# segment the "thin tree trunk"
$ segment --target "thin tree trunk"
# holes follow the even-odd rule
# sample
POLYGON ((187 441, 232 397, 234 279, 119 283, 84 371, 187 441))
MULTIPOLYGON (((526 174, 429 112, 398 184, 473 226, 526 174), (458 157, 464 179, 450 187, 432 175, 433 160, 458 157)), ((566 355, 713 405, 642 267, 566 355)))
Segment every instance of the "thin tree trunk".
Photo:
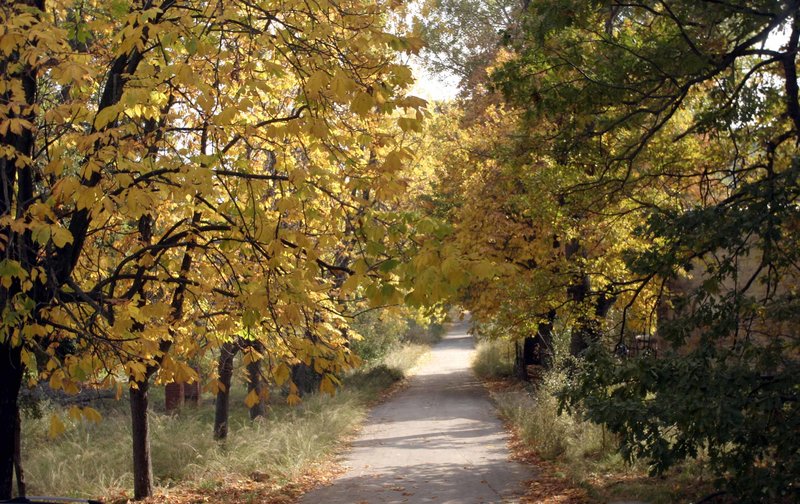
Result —
POLYGON ((152 463, 150 453, 150 444, 148 418, 149 414, 148 405, 149 379, 139 383, 137 388, 130 388, 130 395, 131 419, 132 423, 134 494, 134 500, 140 500, 152 495, 153 483, 152 463))
POLYGON ((515 353, 514 360, 514 366, 513 371, 514 375, 518 380, 522 381, 526 381, 526 372, 524 364, 524 354, 523 350, 524 346, 524 343, 518 340, 514 340, 514 349, 515 353))
POLYGON ((515 361, 514 370, 516 377, 520 380, 525 381, 529 381, 528 366, 534 364, 533 359, 533 351, 535 342, 533 337, 527 336, 521 341, 515 341, 515 361))
POLYGON ((21 358, 21 346, 12 346, 10 340, 0 343, 0 499, 11 499, 13 487, 14 459, 15 449, 15 435, 18 413, 18 399, 23 373, 21 358))
POLYGON ((219 380, 222 386, 217 393, 215 404, 214 439, 221 440, 226 438, 228 433, 229 406, 230 392, 233 370, 233 361, 238 347, 234 342, 223 343, 218 363, 218 370, 219 380))
MULTIPOLYGON (((254 392, 258 395, 259 399, 254 405, 250 407, 250 417, 252 420, 266 415, 266 410, 263 399, 263 383, 261 373, 262 360, 252 360, 247 364, 248 384, 248 393, 254 392)), ((259 341, 254 344, 255 351, 263 352, 263 346, 259 341)))

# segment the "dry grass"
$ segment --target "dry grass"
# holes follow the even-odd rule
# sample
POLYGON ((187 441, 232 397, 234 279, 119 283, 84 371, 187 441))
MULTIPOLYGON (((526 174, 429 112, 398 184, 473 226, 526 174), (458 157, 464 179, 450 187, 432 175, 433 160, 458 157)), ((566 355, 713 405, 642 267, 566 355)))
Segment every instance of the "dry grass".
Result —
MULTIPOLYGON (((154 411, 150 418, 154 476, 160 494, 185 494, 189 488, 194 492, 214 494, 222 489, 249 488, 253 479, 262 482, 260 497, 267 488, 270 494, 300 480, 311 471, 320 471, 319 464, 333 453, 343 439, 360 425, 370 403, 411 369, 428 348, 422 345, 411 345, 396 349, 385 363, 374 364, 347 377, 344 388, 334 396, 314 395, 307 397, 299 407, 288 407, 277 397, 267 417, 254 422, 250 420, 243 402, 244 390, 232 389, 231 413, 228 439, 222 444, 212 439, 213 399, 207 398, 199 408, 184 408, 177 416, 154 411)), ((29 495, 52 495, 123 498, 132 486, 130 443, 130 421, 126 402, 112 402, 95 406, 103 411, 104 420, 97 424, 70 420, 57 406, 45 405, 41 418, 24 418, 23 455, 29 495), (59 414, 68 430, 54 441, 47 436, 51 414, 59 414)), ((152 400, 156 406, 164 402, 157 392, 152 400)))
POLYGON ((519 456, 538 466, 544 475, 537 485, 535 480, 530 489, 533 502, 603 502, 637 500, 655 504, 666 504, 676 502, 690 502, 711 492, 708 475, 703 473, 699 464, 687 464, 674 470, 664 477, 654 478, 648 476, 646 463, 640 462, 628 465, 618 451, 616 438, 599 425, 585 420, 580 414, 560 413, 555 393, 566 381, 564 373, 550 372, 534 387, 513 382, 507 379, 513 366, 513 352, 508 352, 507 343, 493 341, 479 343, 473 365, 477 374, 487 380, 494 380, 490 390, 498 409, 513 431, 517 440, 516 451, 519 456))

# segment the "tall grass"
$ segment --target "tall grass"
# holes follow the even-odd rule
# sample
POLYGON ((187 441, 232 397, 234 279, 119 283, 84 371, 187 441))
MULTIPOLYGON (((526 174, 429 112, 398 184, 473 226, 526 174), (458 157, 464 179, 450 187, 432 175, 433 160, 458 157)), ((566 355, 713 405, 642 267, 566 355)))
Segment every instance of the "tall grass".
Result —
MULTIPOLYGON (((708 490, 708 474, 704 473, 698 464, 690 463, 678 468, 665 478, 648 478, 646 461, 636 461, 630 466, 618 452, 618 440, 600 425, 588 421, 578 412, 560 412, 556 394, 567 382, 566 372, 555 370, 545 374, 542 380, 534 384, 517 384, 504 390, 493 390, 492 396, 501 415, 513 425, 523 441, 544 459, 556 462, 570 480, 586 488, 596 502, 641 500, 654 504, 665 504, 675 502, 686 502, 708 490)), ((514 355, 513 344, 501 340, 482 341, 477 345, 473 365, 474 372, 484 378, 504 378, 512 375, 514 355)))
POLYGON ((513 376, 515 351, 513 342, 501 339, 493 339, 479 341, 476 346, 476 350, 473 359, 472 366, 475 373, 482 378, 503 378, 513 376))
MULTIPOLYGON (((232 389, 232 395, 228 438, 223 444, 212 439, 213 399, 208 397, 201 406, 183 408, 178 415, 167 415, 155 407, 150 417, 151 443, 154 475, 158 486, 165 487, 188 484, 197 486, 214 485, 228 478, 250 477, 254 472, 278 484, 294 480, 312 464, 334 451, 342 437, 354 431, 365 416, 369 403, 412 368, 427 347, 412 345, 393 352, 388 362, 376 363, 357 371, 345 379, 345 387, 332 397, 314 394, 306 397, 300 406, 292 408, 276 398, 266 418, 251 422, 243 402, 245 393, 242 387, 232 389)), ((98 425, 72 420, 60 414, 68 430, 54 441, 48 438, 50 416, 61 411, 59 407, 44 405, 42 418, 25 418, 23 422, 23 464, 30 494, 87 497, 119 495, 132 487, 130 422, 126 402, 103 404, 104 419, 98 425)))

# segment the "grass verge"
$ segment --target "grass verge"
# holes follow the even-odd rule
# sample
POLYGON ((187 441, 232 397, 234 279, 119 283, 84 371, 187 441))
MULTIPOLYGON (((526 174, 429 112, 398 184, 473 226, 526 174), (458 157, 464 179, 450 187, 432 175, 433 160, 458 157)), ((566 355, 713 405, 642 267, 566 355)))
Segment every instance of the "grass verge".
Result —
MULTIPOLYGON (((150 501, 177 503, 211 499, 216 502, 283 502, 307 486, 334 476, 330 464, 325 464, 346 437, 357 429, 366 414, 368 407, 408 373, 429 347, 421 344, 407 344, 396 347, 382 362, 373 363, 346 377, 344 387, 334 396, 317 394, 306 397, 301 405, 294 408, 284 404, 272 404, 266 418, 251 422, 244 404, 244 391, 233 388, 228 439, 223 444, 212 439, 212 430, 214 411, 213 398, 207 398, 198 408, 184 408, 178 415, 168 415, 158 411, 162 398, 157 391, 151 400, 155 405, 150 420, 153 466, 158 496, 150 501)), ((71 420, 58 407, 45 405, 40 418, 25 418, 23 422, 23 461, 29 494, 103 498, 108 502, 125 502, 132 485, 130 445, 130 424, 126 401, 110 401, 100 406, 104 417, 98 424, 71 420), (54 441, 47 436, 52 413, 59 414, 68 429, 54 441)))
POLYGON ((702 472, 699 464, 689 463, 674 469, 662 477, 649 477, 644 461, 627 464, 617 450, 617 440, 601 426, 583 419, 579 414, 559 413, 555 392, 563 385, 566 375, 556 372, 549 373, 535 386, 515 382, 510 379, 514 356, 513 345, 504 341, 482 341, 477 345, 473 368, 477 375, 483 378, 500 413, 512 430, 513 448, 517 457, 536 465, 541 475, 530 485, 528 498, 530 502, 601 503, 620 501, 640 501, 656 504, 693 501, 712 492, 708 476, 702 472))

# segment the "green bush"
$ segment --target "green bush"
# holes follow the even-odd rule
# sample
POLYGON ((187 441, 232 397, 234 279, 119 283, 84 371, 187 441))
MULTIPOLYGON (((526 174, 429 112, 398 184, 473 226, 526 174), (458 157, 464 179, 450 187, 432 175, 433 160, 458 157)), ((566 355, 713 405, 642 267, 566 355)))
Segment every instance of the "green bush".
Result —
POLYGON ((546 374, 535 390, 521 389, 497 393, 495 398, 501 413, 512 421, 519 429, 525 441, 536 448, 540 455, 547 459, 564 458, 573 466, 583 464, 587 458, 615 457, 616 451, 616 442, 607 435, 602 426, 586 420, 579 415, 559 411, 559 402, 556 394, 565 380, 564 374, 555 371, 546 374))
POLYGON ((361 335, 361 339, 353 340, 351 348, 364 362, 374 362, 383 358, 391 349, 399 344, 409 328, 407 320, 403 317, 381 310, 370 310, 359 315, 353 320, 352 327, 357 333, 361 335))

